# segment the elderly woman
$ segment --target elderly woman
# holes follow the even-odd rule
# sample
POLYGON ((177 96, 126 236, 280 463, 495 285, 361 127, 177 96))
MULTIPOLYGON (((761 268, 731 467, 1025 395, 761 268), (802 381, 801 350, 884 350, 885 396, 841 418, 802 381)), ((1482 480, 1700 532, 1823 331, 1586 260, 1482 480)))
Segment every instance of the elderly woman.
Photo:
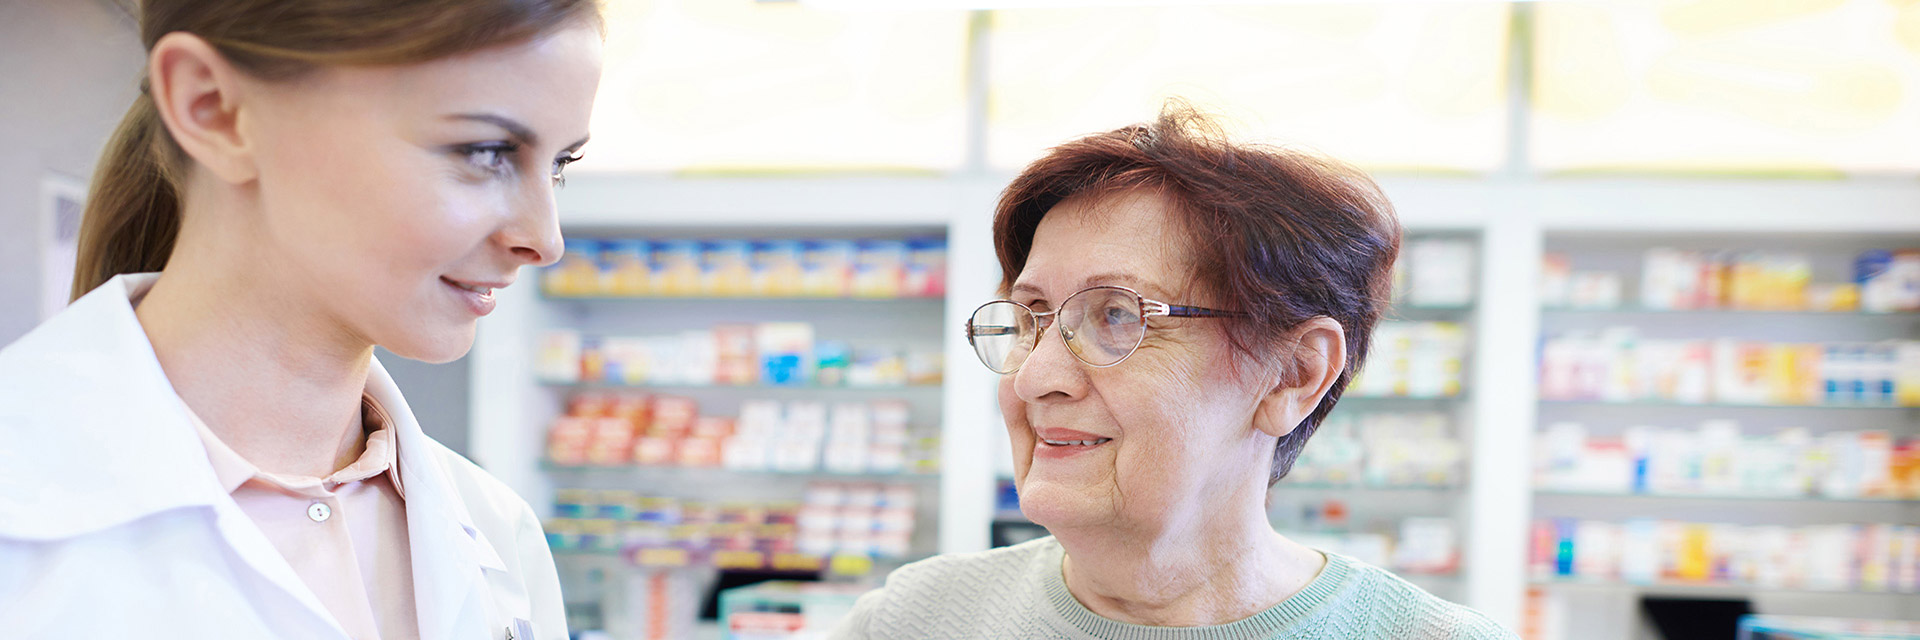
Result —
POLYGON ((1005 298, 981 305, 967 325, 968 337, 986 366, 1001 375, 998 395, 1012 445, 1021 510, 1053 536, 1007 548, 931 559, 902 568, 858 602, 837 638, 1275 639, 1280 638, 1513 638, 1512 634, 1481 614, 1437 598, 1377 567, 1294 543, 1270 527, 1265 493, 1289 468, 1364 359, 1371 331, 1384 309, 1401 231, 1384 197, 1363 174, 1323 159, 1222 141, 1199 116, 1175 110, 1150 123, 1067 142, 1024 170, 1000 199, 994 228, 1005 298))

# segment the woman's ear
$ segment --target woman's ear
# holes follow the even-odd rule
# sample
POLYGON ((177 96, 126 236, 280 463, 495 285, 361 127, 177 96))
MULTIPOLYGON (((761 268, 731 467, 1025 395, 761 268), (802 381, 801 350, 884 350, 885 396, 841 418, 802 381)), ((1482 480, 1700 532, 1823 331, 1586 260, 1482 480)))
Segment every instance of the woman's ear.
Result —
POLYGON ((1336 320, 1322 316, 1304 321, 1290 331, 1285 344, 1292 344, 1290 352, 1277 358, 1277 366, 1284 368, 1277 377, 1277 381, 1255 409, 1254 428, 1274 437, 1285 437, 1309 416, 1336 381, 1346 365, 1344 329, 1336 320))
POLYGON ((200 166, 220 181, 236 184, 248 182, 257 177, 251 148, 242 126, 242 75, 206 40, 185 31, 163 35, 152 48, 148 64, 148 92, 173 141, 200 166))

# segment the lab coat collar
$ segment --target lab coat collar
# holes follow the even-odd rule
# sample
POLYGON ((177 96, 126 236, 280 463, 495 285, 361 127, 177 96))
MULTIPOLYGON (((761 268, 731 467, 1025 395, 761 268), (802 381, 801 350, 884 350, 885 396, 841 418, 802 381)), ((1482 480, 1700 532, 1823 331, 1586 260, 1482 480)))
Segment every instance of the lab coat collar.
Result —
MULTIPOLYGON (((111 528, 164 510, 213 505, 221 513, 233 504, 217 480, 187 408, 168 382, 130 302, 149 290, 160 274, 118 275, 0 353, 0 436, 10 440, 0 450, 0 523, 0 537, 54 541, 111 528)), ((417 610, 423 638, 444 638, 485 623, 489 588, 483 571, 507 571, 499 555, 475 524, 434 443, 425 435, 391 377, 376 359, 371 365, 365 392, 387 413, 395 432, 400 470, 407 487, 406 508, 417 610)), ((250 546, 228 531, 231 543, 250 546)), ((272 568, 266 572, 283 577, 291 573, 272 568)))
POLYGON ((190 420, 188 410, 167 379, 129 301, 149 289, 158 274, 120 275, 71 304, 68 308, 0 352, 0 436, 8 440, 0 450, 0 528, 0 537, 35 540, 65 539, 114 527, 158 512, 185 507, 212 505, 224 498, 190 420))
POLYGON ((376 359, 371 368, 366 393, 388 413, 397 440, 399 468, 409 488, 407 515, 417 611, 422 638, 438 638, 474 635, 466 629, 484 628, 489 588, 483 572, 507 570, 494 548, 479 530, 437 452, 439 445, 429 440, 389 375, 376 359))

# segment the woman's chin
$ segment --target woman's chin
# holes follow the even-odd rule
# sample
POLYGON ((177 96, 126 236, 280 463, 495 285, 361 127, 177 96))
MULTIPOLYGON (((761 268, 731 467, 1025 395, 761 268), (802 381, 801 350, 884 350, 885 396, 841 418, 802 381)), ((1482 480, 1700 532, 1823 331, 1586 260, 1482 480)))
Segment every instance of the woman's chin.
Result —
POLYGON ((475 339, 475 325, 469 322, 461 326, 438 327, 388 343, 384 342, 379 345, 395 354, 405 358, 432 364, 441 364, 460 359, 470 351, 475 339))
POLYGON ((1113 520, 1112 505, 1107 495, 1095 495, 1043 482, 1033 482, 1031 477, 1020 497, 1021 512, 1028 520, 1050 529, 1107 524, 1113 520))

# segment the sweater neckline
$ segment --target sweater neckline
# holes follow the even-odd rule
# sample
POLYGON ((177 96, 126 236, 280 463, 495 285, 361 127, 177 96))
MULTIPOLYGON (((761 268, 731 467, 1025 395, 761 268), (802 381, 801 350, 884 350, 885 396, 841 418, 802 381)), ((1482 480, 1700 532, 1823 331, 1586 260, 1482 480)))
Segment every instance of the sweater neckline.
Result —
POLYGON ((1355 571, 1351 560, 1338 554, 1322 552, 1327 561, 1319 574, 1304 587, 1278 604, 1246 618, 1225 624, 1199 627, 1164 627, 1140 625, 1112 620, 1093 612, 1072 595, 1064 580, 1064 548, 1050 538, 1049 548, 1041 567, 1043 591, 1053 610, 1071 627, 1090 636, 1107 640, 1242 640, 1283 637, 1329 601, 1348 583, 1355 571))

